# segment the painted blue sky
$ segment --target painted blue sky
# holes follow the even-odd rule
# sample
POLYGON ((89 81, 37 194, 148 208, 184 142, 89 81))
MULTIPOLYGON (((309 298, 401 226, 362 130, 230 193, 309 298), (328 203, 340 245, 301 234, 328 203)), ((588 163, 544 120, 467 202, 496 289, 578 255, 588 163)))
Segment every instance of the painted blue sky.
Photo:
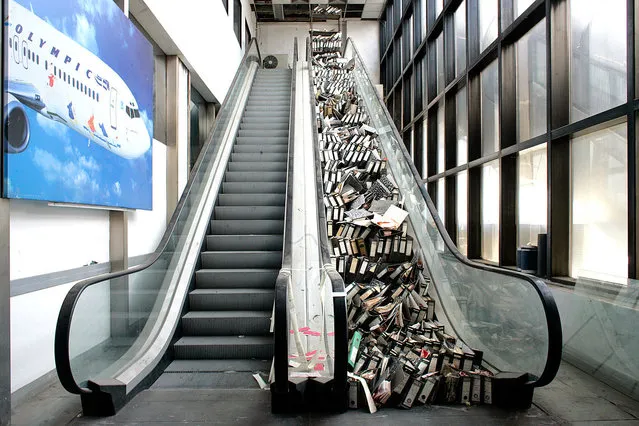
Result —
MULTIPOLYGON (((28 148, 20 154, 5 154, 6 163, 5 190, 8 197, 146 209, 152 209, 152 148, 143 156, 134 160, 123 159, 94 143, 89 144, 87 139, 66 126, 47 119, 26 107, 31 127, 31 138, 28 148)), ((153 79, 154 65, 152 47, 145 38, 122 13, 112 0, 10 0, 22 5, 98 56, 123 78, 135 97, 150 134, 153 135, 153 79)))

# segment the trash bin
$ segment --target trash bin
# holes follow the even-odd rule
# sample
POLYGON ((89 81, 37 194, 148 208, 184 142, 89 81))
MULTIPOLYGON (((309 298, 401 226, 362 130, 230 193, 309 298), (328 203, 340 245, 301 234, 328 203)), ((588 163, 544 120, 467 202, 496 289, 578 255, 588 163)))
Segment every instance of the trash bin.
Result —
POLYGON ((518 270, 525 273, 534 274, 537 272, 537 262, 538 248, 535 246, 524 246, 518 248, 516 257, 517 265, 518 270))

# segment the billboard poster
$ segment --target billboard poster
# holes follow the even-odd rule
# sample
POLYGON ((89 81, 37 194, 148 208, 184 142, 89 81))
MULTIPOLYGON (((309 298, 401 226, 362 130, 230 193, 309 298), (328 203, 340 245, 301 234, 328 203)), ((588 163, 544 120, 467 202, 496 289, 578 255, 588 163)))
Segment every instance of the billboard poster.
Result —
POLYGON ((5 3, 4 42, 5 85, 4 90, 4 148, 3 193, 4 197, 151 210, 152 205, 153 82, 154 62, 152 46, 112 0, 9 0, 5 3))

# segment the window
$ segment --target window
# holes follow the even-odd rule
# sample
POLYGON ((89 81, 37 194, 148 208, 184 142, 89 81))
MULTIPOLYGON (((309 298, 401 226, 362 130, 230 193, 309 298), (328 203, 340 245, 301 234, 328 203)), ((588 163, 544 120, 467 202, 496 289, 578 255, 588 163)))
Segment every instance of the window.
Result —
POLYGON ((454 44, 455 52, 455 75, 459 76, 466 67, 466 14, 465 1, 462 2, 454 14, 454 26, 455 46, 454 44))
POLYGON ((518 246, 523 246, 528 244, 537 245, 537 235, 546 232, 547 216, 547 164, 546 143, 520 152, 518 159, 518 180, 517 184, 518 204, 517 218, 518 222, 518 246))
POLYGON ((446 222, 445 217, 445 178, 440 178, 437 182, 437 208, 439 217, 443 224, 447 223, 446 222))
POLYGON ((497 37, 498 33, 498 0, 476 0, 478 4, 479 18, 479 41, 480 47, 479 51, 481 52, 487 48, 497 37))
POLYGON ((241 33, 242 11, 242 6, 240 0, 234 0, 234 5, 233 27, 238 41, 241 47, 241 33))
POLYGON ((517 85, 516 89, 517 97, 517 141, 521 142, 543 134, 546 130, 546 92, 547 88, 546 69, 546 41, 545 20, 542 20, 516 43, 516 59, 517 85))
POLYGON ((574 122, 627 102, 627 69, 626 0, 612 0, 603 4, 596 0, 571 0, 570 5, 570 59, 571 121, 574 122))
POLYGON ((443 173, 445 170, 445 120, 444 122, 445 111, 443 101, 439 106, 437 112, 437 173, 443 173))
POLYGON ((500 170, 499 160, 495 160, 482 165, 481 208, 481 257, 486 260, 494 262, 499 262, 499 220, 500 198, 500 180, 499 176, 500 170))
POLYGON ((458 248, 462 254, 467 255, 467 208, 468 186, 468 171, 463 171, 456 175, 456 210, 457 216, 456 220, 457 232, 457 244, 458 248))
POLYGON ((456 129, 457 151, 457 165, 459 166, 468 162, 468 122, 467 99, 467 90, 465 86, 457 93, 455 101, 456 101, 456 129))
POLYGON ((496 59, 482 71, 480 75, 481 81, 481 127, 482 155, 489 155, 499 150, 499 104, 498 63, 496 59))
POLYGON ((445 85, 444 59, 444 38, 442 33, 437 37, 436 44, 436 56, 437 78, 437 92, 438 94, 444 91, 445 85))
POLYGON ((422 161, 422 170, 420 170, 423 178, 428 177, 428 166, 427 168, 428 160, 427 150, 428 132, 428 120, 424 119, 422 122, 422 152, 420 153, 422 161))
POLYGON ((430 0, 432 3, 432 7, 434 7, 434 16, 435 20, 437 19, 443 10, 443 8, 444 0, 430 0))
POLYGON ((513 2, 514 16, 515 19, 521 15, 525 10, 533 4, 535 0, 514 0, 513 2))
POLYGON ((603 278, 614 282, 615 277, 626 278, 628 273, 628 252, 627 139, 626 122, 599 131, 572 139, 571 143, 572 197, 571 258, 571 277, 603 278))

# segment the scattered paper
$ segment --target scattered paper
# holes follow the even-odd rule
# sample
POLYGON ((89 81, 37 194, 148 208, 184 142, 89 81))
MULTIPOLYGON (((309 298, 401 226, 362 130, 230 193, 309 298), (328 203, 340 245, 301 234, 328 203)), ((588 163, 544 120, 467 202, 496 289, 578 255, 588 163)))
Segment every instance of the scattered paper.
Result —
POLYGON ((397 230, 406 218, 408 216, 408 212, 399 208, 394 205, 391 205, 382 217, 376 213, 371 221, 383 229, 392 230, 397 230))
POLYGON ((253 374, 253 376, 262 390, 268 389, 269 387, 268 385, 260 375, 259 373, 255 373, 257 374, 253 374))
POLYGON ((374 214, 365 209, 358 209, 356 210, 350 210, 345 212, 345 213, 349 218, 354 219, 358 219, 370 217, 374 214))

